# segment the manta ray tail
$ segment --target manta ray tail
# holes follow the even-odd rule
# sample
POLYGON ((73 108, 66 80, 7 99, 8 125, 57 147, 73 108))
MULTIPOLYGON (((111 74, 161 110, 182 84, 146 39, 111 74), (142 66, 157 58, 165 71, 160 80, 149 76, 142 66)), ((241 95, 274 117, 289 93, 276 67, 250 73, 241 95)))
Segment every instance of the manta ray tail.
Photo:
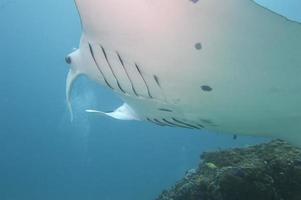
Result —
POLYGON ((67 74, 66 85, 66 99, 68 108, 70 115, 70 119, 72 123, 73 120, 73 114, 71 102, 71 98, 72 86, 77 77, 81 74, 79 73, 74 70, 70 69, 68 75, 67 74))
POLYGON ((140 120, 139 118, 134 111, 128 104, 124 103, 123 105, 111 112, 106 112, 94 110, 88 109, 87 108, 86 112, 99 114, 103 116, 107 116, 111 117, 115 119, 124 120, 140 120))

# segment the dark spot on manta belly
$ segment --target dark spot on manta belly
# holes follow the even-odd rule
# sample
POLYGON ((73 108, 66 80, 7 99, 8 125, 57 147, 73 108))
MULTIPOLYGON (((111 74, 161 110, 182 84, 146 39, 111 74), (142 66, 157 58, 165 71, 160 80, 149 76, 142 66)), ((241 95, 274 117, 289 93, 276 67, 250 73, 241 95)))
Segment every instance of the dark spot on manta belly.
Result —
POLYGON ((168 112, 174 112, 172 110, 165 108, 160 108, 157 110, 168 112))
POLYGON ((209 92, 213 90, 210 86, 206 85, 202 85, 201 88, 203 91, 209 92))
POLYGON ((153 75, 153 77, 157 85, 161 88, 160 81, 159 83, 159 78, 155 75, 153 75))
POLYGON ((190 0, 191 2, 196 3, 200 0, 190 0))
POLYGON ((197 50, 201 50, 202 48, 202 44, 201 43, 197 43, 196 42, 195 47, 197 50))
POLYGON ((213 124, 213 122, 211 120, 207 119, 201 119, 202 122, 209 124, 213 124))

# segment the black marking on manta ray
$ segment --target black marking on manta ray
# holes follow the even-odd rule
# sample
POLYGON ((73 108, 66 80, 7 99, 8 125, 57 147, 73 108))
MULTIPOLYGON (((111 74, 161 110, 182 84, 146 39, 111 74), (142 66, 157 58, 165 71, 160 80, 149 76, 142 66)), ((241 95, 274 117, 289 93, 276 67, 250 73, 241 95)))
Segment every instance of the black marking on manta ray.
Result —
POLYGON ((195 129, 200 129, 200 127, 190 124, 186 122, 184 122, 180 120, 173 118, 172 119, 172 120, 178 123, 182 124, 186 126, 188 126, 195 129))
POLYGON ((195 46, 196 50, 201 50, 202 48, 202 44, 200 43, 196 43, 195 46))
POLYGON ((190 0, 191 2, 196 3, 200 0, 190 0))
POLYGON ((209 124, 213 124, 213 122, 211 120, 207 119, 201 119, 202 122, 209 124))
POLYGON ((125 90, 122 88, 113 69, 108 59, 107 54, 103 46, 101 45, 99 45, 102 50, 103 53, 107 63, 112 73, 114 78, 115 78, 117 85, 120 90, 121 91, 125 94, 126 94, 125 90))
POLYGON ((191 127, 183 125, 178 124, 171 122, 164 118, 163 117, 162 121, 173 126, 185 128, 192 129, 191 127))
POLYGON ((161 123, 158 122, 160 121, 154 121, 149 118, 145 118, 148 119, 146 120, 154 124, 161 126, 167 126, 165 124, 161 123))
POLYGON ((134 87, 134 85, 129 75, 127 69, 126 71, 126 67, 119 53, 116 51, 116 53, 120 62, 123 67, 124 70, 126 74, 128 79, 129 79, 131 86, 131 87, 133 91, 136 96, 139 96, 134 87))
POLYGON ((175 127, 173 126, 172 126, 169 124, 164 123, 159 120, 155 118, 152 120, 157 124, 161 124, 159 125, 164 126, 175 127))
POLYGON ((153 98, 150 92, 149 86, 148 86, 146 81, 142 74, 140 69, 138 65, 137 64, 136 62, 135 65, 135 66, 138 72, 143 80, 145 85, 147 89, 148 95, 150 98, 153 98))
POLYGON ((101 70, 99 65, 95 58, 95 56, 93 50, 93 49, 90 43, 88 43, 89 47, 90 53, 97 68, 99 72, 103 78, 107 86, 113 90, 115 89, 110 85, 105 76, 102 70, 101 70))
POLYGON ((74 1, 76 8, 77 11, 79 15, 80 19, 81 28, 83 29, 83 20, 80 12, 79 9, 77 2, 78 1, 74 1))
POLYGON ((159 88, 161 88, 160 81, 159 83, 159 78, 155 75, 153 75, 153 77, 155 81, 159 88))
POLYGON ((154 121, 155 122, 164 126, 171 126, 168 124, 164 123, 159 120, 155 118, 153 119, 154 121))
POLYGON ((172 110, 165 108, 158 108, 158 110, 168 112, 174 112, 172 110))
POLYGON ((213 90, 210 86, 206 85, 202 85, 201 88, 203 91, 209 92, 213 90))
POLYGON ((202 128, 205 128, 205 126, 203 126, 203 125, 198 123, 197 125, 202 128))

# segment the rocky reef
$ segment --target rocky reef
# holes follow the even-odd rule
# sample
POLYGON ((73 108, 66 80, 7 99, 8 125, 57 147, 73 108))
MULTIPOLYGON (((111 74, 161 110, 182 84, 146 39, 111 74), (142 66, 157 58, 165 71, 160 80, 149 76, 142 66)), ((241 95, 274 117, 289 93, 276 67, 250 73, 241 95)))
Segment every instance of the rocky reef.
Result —
POLYGON ((244 148, 240 148, 215 152, 207 152, 200 156, 202 160, 198 169, 188 171, 185 177, 169 190, 164 191, 156 200, 301 200, 301 149, 294 147, 283 141, 279 140, 275 140, 268 143, 244 148))

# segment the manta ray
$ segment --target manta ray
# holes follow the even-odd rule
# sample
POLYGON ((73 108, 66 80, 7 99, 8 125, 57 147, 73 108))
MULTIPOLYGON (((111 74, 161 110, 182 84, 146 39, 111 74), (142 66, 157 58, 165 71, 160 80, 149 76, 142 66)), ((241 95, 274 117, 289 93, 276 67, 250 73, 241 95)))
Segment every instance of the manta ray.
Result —
POLYGON ((114 91, 125 103, 111 112, 106 112, 90 109, 86 111, 122 120, 134 120, 147 121, 157 125, 193 129, 204 129, 216 132, 268 136, 287 140, 301 146, 301 24, 286 18, 250 0, 89 0, 75 0, 81 20, 82 32, 79 48, 68 55, 65 60, 70 66, 66 85, 67 104, 72 113, 70 96, 73 83, 79 75, 83 75, 114 91))

